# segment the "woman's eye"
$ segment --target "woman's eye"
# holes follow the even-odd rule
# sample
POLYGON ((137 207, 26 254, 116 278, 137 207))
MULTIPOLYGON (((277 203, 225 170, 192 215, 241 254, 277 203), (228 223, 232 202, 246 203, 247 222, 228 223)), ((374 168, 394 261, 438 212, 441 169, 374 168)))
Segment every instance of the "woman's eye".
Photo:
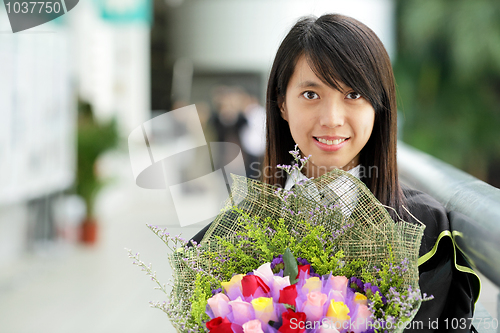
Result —
POLYGON ((362 97, 359 93, 355 92, 351 92, 346 95, 346 96, 348 99, 352 99, 354 100, 358 99, 362 97))
POLYGON ((302 94, 305 98, 309 100, 318 99, 319 97, 315 92, 311 91, 307 91, 302 94))

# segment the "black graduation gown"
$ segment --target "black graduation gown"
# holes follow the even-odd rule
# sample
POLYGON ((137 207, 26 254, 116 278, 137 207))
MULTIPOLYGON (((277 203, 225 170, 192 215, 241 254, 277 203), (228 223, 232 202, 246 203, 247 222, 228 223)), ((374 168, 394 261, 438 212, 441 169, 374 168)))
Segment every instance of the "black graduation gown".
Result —
POLYGON ((405 332, 470 332, 472 323, 469 319, 473 317, 474 305, 479 295, 479 279, 465 259, 465 257, 455 244, 451 230, 449 214, 443 206, 430 196, 422 192, 405 187, 403 190, 407 199, 408 209, 413 216, 426 225, 419 254, 419 282, 422 293, 435 296, 433 300, 423 302, 411 325, 405 332))
MULTIPOLYGON (((461 251, 457 247, 454 242, 446 209, 432 197, 419 191, 404 186, 403 191, 406 198, 409 212, 426 226, 419 253, 419 281, 421 292, 435 296, 433 300, 423 302, 417 314, 413 320, 404 332, 471 332, 471 318, 473 317, 474 305, 479 295, 479 279, 470 267, 461 251)), ((210 223, 191 239, 199 243, 210 226, 210 223)), ((411 217, 409 222, 419 223, 411 217)))

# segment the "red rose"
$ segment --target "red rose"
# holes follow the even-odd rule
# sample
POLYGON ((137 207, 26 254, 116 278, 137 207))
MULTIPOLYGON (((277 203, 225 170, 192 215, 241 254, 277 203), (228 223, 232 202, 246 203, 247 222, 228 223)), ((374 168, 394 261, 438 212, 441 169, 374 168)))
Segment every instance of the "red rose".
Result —
POLYGON ((295 312, 291 309, 287 309, 287 312, 282 313, 282 318, 283 322, 282 326, 277 330, 281 333, 301 333, 305 332, 306 322, 306 314, 302 312, 295 312))
POLYGON ((241 281, 242 288, 242 292, 244 297, 248 297, 254 295, 258 288, 260 287, 264 293, 269 293, 270 289, 266 284, 259 276, 253 275, 245 275, 241 281))
POLYGON ((310 274, 310 264, 306 265, 298 265, 298 273, 296 279, 298 279, 300 275, 301 272, 307 272, 305 273, 310 274))
POLYGON ((297 295, 296 286, 295 284, 286 287, 279 291, 279 298, 278 302, 281 303, 288 304, 294 306, 296 306, 296 301, 297 295))
POLYGON ((206 327, 208 328, 210 333, 233 333, 233 331, 231 328, 232 323, 226 318, 217 317, 213 319, 206 323, 206 327))

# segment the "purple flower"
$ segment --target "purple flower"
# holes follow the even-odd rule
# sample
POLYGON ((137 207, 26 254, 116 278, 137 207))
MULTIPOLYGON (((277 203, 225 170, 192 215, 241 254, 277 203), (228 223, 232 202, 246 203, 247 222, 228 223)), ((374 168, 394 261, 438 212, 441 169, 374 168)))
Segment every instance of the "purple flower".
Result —
POLYGON ((280 270, 284 269, 284 262, 282 256, 283 255, 279 255, 273 259, 271 263, 271 268, 274 273, 278 273, 280 270))
POLYGON ((212 293, 212 295, 214 295, 218 293, 221 293, 222 292, 222 288, 217 288, 219 289, 215 289, 211 291, 212 293))
POLYGON ((386 298, 382 293, 378 287, 373 285, 370 283, 365 283, 364 286, 364 290, 368 298, 372 296, 372 294, 376 294, 378 292, 381 297, 382 301, 384 305, 387 303, 387 299, 386 298))
POLYGON ((307 259, 306 259, 299 257, 298 256, 297 261, 300 265, 306 265, 310 264, 307 259))
POLYGON ((364 293, 364 291, 365 291, 363 282, 359 278, 355 277, 351 277, 349 280, 348 286, 354 291, 364 293))

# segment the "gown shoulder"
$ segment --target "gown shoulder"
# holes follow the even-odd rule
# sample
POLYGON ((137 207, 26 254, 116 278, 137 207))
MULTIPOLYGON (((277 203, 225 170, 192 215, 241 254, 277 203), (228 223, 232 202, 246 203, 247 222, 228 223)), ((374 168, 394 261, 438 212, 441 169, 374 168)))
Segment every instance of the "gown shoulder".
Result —
POLYGON ((450 223, 450 213, 442 205, 429 195, 423 192, 404 186, 403 190, 411 216, 409 222, 418 223, 424 223, 426 227, 419 252, 419 281, 421 292, 435 297, 431 300, 423 302, 412 323, 412 327, 404 332, 471 332, 473 312, 475 303, 479 295, 480 284, 479 277, 474 273, 465 256, 456 245, 450 223))

